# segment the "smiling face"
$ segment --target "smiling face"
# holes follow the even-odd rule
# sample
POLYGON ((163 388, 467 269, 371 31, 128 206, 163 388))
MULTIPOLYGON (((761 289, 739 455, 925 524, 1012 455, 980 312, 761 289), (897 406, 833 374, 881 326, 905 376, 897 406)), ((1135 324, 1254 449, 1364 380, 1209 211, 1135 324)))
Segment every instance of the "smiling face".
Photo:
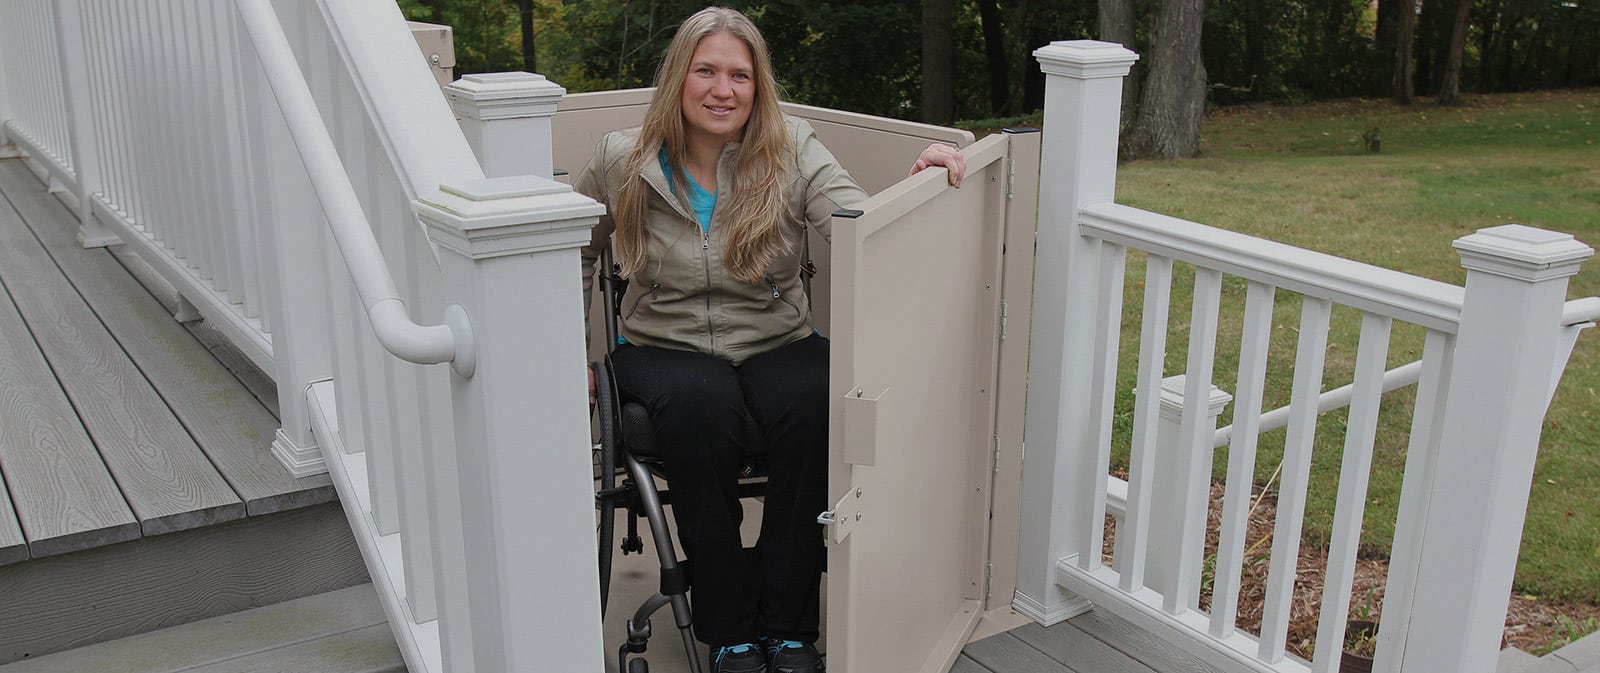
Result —
POLYGON ((741 140, 756 97, 751 51, 744 41, 725 31, 706 36, 697 44, 685 76, 681 102, 688 142, 692 144, 707 143, 719 149, 724 143, 741 140))

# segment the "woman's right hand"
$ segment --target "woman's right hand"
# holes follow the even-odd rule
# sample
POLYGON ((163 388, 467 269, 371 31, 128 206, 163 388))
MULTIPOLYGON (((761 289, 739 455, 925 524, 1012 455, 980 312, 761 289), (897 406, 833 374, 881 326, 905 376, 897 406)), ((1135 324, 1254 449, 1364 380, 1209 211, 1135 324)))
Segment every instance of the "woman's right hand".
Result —
POLYGON ((918 156, 909 173, 913 175, 932 166, 941 166, 946 168, 948 172, 948 182, 952 187, 959 188, 964 178, 965 168, 965 158, 963 152, 959 149, 943 143, 933 143, 918 156))

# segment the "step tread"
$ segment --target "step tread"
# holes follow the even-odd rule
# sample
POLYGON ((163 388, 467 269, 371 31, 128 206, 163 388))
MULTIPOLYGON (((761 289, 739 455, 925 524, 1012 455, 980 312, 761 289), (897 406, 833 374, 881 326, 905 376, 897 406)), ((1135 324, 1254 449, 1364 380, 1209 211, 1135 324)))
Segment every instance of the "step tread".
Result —
POLYGON ((374 663, 370 668, 340 666, 341 671, 369 671, 404 670, 384 667, 384 640, 393 662, 401 661, 375 591, 370 583, 190 623, 0 666, 0 673, 59 673, 114 670, 129 673, 175 673, 180 671, 313 670, 298 663, 315 661, 317 656, 340 657, 347 651, 351 661, 374 663), (274 668, 252 668, 243 663, 255 659, 275 661, 274 668))

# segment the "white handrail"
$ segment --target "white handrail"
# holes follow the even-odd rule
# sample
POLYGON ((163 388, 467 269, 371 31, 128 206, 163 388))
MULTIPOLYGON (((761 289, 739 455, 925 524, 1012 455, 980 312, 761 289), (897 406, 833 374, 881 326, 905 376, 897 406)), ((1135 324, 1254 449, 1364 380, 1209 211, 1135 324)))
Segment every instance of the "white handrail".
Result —
POLYGON ((420 326, 410 318, 342 163, 276 15, 266 0, 236 0, 236 4, 311 182, 378 341, 393 355, 416 364, 452 363, 457 372, 469 377, 474 369, 472 334, 465 313, 457 306, 446 307, 446 324, 420 326))
POLYGON ((1181 219, 1108 202, 1085 204, 1081 210, 1083 235, 1109 241, 1312 296, 1452 334, 1457 330, 1464 292, 1461 287, 1181 219))
POLYGON ((1600 297, 1586 297, 1565 302, 1562 318, 1562 324, 1566 327, 1580 326, 1584 323, 1593 323, 1600 320, 1600 297))

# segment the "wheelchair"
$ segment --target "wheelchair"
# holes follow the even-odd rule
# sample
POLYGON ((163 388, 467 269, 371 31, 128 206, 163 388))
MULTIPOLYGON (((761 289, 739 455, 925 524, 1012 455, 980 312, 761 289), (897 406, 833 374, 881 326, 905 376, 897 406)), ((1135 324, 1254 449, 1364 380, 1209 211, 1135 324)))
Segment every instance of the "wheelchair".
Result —
MULTIPOLYGON (((596 403, 600 440, 597 450, 595 503, 598 511, 598 566, 602 615, 607 611, 614 554, 619 548, 623 554, 646 553, 638 527, 640 518, 648 524, 659 565, 660 585, 657 592, 637 607, 625 625, 626 640, 618 649, 618 670, 630 673, 648 673, 648 662, 644 657, 652 631, 650 617, 664 607, 670 606, 693 672, 703 673, 687 594, 691 583, 686 560, 680 560, 667 523, 663 507, 671 503, 671 489, 657 487, 657 477, 664 479, 664 462, 645 406, 621 399, 612 371, 610 353, 617 344, 617 308, 626 287, 607 251, 601 258, 600 282, 606 307, 607 355, 590 365, 596 373, 596 403), (616 527, 617 510, 626 512, 626 531, 618 543, 616 527)), ((744 419, 747 442, 737 490, 740 499, 758 498, 766 492, 766 458, 760 431, 748 414, 744 419)))

